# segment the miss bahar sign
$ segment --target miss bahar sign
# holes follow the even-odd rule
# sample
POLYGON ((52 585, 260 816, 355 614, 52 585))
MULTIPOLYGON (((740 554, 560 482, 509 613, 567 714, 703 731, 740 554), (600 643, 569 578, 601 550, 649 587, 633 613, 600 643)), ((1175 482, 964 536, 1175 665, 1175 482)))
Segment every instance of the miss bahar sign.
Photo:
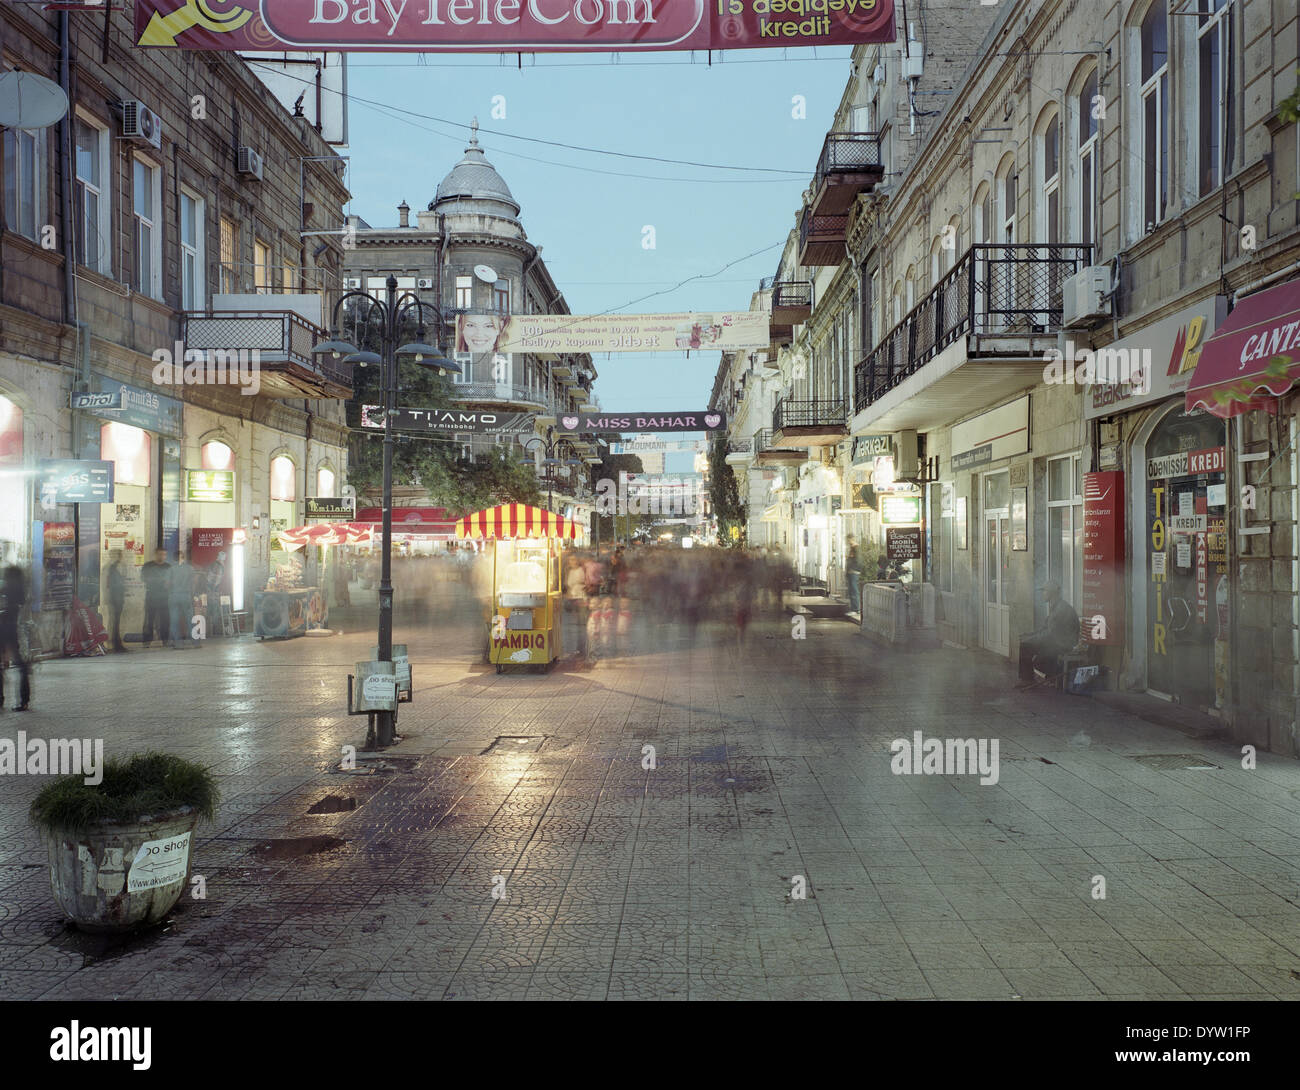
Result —
POLYGON ((895 38, 894 0, 136 0, 136 33, 139 46, 214 51, 320 50, 341 51, 405 50, 447 52, 545 52, 714 50, 893 42, 895 38))

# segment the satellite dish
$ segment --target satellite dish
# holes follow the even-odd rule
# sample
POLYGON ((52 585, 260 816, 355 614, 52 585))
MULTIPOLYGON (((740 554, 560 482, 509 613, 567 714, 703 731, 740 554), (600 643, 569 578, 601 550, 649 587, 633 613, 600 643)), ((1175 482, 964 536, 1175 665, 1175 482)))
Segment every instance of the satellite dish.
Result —
POLYGON ((498 278, 496 272, 489 266, 480 264, 475 266, 473 271, 475 276, 482 281, 489 284, 495 284, 498 278))
POLYGON ((49 127, 66 117, 69 107, 69 99, 63 88, 48 78, 30 72, 14 71, 0 75, 0 127, 36 129, 49 127))

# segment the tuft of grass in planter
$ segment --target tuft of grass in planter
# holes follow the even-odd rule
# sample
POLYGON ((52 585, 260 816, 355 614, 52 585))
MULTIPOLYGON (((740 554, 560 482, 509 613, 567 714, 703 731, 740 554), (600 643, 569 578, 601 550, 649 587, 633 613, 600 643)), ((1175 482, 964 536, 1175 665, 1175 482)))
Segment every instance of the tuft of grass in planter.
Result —
POLYGON ((104 762, 102 783, 86 786, 83 776, 75 775, 63 777, 48 784, 35 798, 29 812, 32 822, 39 827, 52 830, 82 831, 99 824, 121 824, 186 806, 193 806, 203 820, 212 820, 220 797, 215 778, 206 767, 169 754, 149 751, 123 760, 110 759, 104 762))

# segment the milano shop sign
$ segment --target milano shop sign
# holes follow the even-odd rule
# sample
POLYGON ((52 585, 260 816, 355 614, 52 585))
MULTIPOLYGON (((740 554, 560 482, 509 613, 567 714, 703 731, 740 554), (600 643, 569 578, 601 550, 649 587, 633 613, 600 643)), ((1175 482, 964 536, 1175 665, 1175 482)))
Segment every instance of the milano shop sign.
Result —
POLYGON ((202 4, 189 0, 136 0, 136 37, 140 46, 217 51, 313 50, 350 51, 403 50, 450 52, 511 52, 652 51, 806 47, 895 41, 894 0, 259 0, 212 0, 202 4))

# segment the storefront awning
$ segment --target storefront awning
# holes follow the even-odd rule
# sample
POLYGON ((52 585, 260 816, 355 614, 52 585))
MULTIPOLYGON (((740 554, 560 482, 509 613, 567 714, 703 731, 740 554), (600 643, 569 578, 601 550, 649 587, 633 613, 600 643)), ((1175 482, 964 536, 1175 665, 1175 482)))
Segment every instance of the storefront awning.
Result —
MULTIPOLYGON (((456 522, 445 509, 428 507, 394 507, 392 511, 392 531, 395 537, 401 535, 433 536, 449 540, 455 536, 456 522)), ((358 509, 356 522, 371 525, 376 533, 382 533, 382 509, 377 506, 358 509)))
POLYGON ((1204 346, 1186 394, 1187 409, 1202 408, 1219 418, 1229 418, 1254 408, 1277 412, 1277 398, 1288 392, 1300 379, 1300 281, 1290 281, 1242 299, 1204 346))
POLYGON ((521 504, 507 504, 466 515, 456 523, 457 538, 551 538, 576 539, 578 528, 573 521, 543 509, 521 504))

